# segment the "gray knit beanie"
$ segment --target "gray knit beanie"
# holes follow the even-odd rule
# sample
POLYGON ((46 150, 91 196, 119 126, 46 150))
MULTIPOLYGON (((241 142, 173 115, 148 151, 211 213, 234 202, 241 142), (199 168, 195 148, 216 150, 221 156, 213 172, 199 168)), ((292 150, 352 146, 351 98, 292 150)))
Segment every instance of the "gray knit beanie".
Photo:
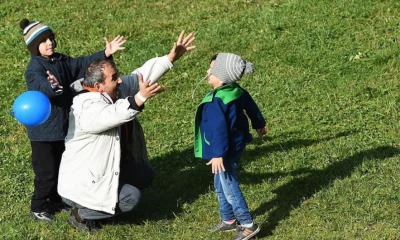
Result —
POLYGON ((219 53, 217 56, 213 66, 210 73, 215 76, 219 78, 223 83, 231 83, 236 81, 240 79, 245 74, 250 74, 254 72, 254 66, 251 62, 247 62, 239 56, 231 53, 219 53))

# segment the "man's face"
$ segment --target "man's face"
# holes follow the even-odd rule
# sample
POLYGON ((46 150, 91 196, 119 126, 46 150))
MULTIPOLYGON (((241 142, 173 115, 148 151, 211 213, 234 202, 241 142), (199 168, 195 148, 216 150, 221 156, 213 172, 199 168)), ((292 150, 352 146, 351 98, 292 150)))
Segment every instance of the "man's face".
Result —
POLYGON ((119 96, 118 85, 123 82, 122 81, 117 71, 111 65, 107 64, 106 64, 103 71, 104 75, 105 78, 104 83, 99 83, 99 90, 107 93, 115 103, 119 96))

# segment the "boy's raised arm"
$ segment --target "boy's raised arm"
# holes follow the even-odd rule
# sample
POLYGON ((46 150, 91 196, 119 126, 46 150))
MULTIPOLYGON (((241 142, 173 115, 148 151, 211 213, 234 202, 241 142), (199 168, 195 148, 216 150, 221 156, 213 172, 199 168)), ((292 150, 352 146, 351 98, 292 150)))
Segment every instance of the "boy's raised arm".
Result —
POLYGON ((115 37, 110 43, 106 37, 104 37, 104 39, 106 43, 105 55, 107 58, 111 56, 113 54, 119 50, 122 50, 126 48, 121 46, 126 42, 126 41, 123 36, 117 35, 119 36, 115 37))

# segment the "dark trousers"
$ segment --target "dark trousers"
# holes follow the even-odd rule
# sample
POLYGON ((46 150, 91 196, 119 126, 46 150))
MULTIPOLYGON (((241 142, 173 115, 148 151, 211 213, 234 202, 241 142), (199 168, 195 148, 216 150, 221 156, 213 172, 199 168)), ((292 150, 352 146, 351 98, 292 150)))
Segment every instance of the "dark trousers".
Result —
POLYGON ((36 212, 54 212, 54 205, 58 204, 62 201, 57 192, 58 175, 62 154, 65 149, 64 141, 45 142, 43 141, 31 141, 32 157, 32 164, 35 175, 34 182, 34 191, 31 200, 31 211, 36 212))
POLYGON ((121 157, 120 168, 120 182, 123 182, 131 185, 136 187, 137 188, 142 191, 144 189, 150 187, 153 181, 155 173, 152 167, 146 162, 138 163, 130 159, 122 158, 121 157))

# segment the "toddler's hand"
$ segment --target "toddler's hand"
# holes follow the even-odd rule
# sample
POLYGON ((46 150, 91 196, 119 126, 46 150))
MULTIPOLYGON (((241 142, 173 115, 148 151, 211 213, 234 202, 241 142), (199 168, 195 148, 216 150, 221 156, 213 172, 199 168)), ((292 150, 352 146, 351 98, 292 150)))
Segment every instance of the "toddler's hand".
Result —
POLYGON ((224 165, 223 162, 223 158, 221 157, 217 158, 213 158, 205 165, 212 165, 212 172, 213 174, 217 174, 223 171, 225 171, 224 165))
POLYGON ((268 128, 267 127, 263 127, 265 128, 256 129, 256 131, 258 135, 259 136, 263 136, 263 135, 267 134, 268 130, 268 128))

